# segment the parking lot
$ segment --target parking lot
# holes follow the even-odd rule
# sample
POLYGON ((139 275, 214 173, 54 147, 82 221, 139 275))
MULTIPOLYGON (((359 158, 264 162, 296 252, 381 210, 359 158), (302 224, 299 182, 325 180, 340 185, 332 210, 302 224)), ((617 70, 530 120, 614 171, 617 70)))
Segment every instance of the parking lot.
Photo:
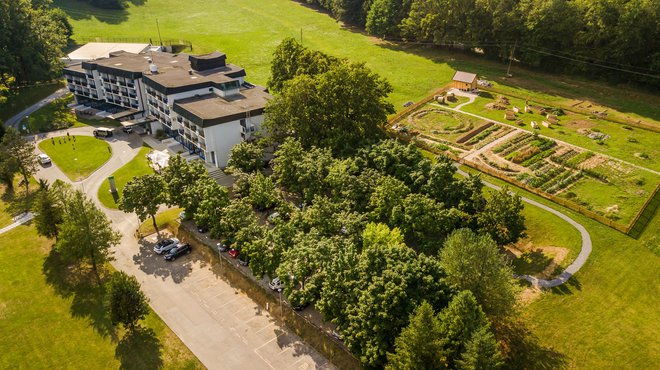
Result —
POLYGON ((189 347, 209 369, 334 369, 335 367, 298 337, 276 322, 269 313, 244 294, 235 289, 220 276, 220 264, 210 264, 204 254, 209 251, 195 249, 189 254, 169 263, 152 251, 157 235, 151 235, 140 242, 139 250, 132 256, 134 267, 139 268, 138 276, 151 299, 151 304, 172 329, 185 343, 197 342, 189 347), (144 284, 148 280, 161 280, 158 284, 144 284))

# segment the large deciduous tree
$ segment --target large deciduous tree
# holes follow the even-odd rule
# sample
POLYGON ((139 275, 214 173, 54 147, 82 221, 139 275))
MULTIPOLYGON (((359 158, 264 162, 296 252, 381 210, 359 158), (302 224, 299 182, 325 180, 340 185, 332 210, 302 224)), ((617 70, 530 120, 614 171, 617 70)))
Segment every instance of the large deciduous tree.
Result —
POLYGON ((247 173, 254 173, 263 167, 264 151, 262 147, 255 143, 244 141, 232 147, 230 152, 227 167, 247 173))
POLYGON ((62 222, 55 247, 66 258, 77 261, 88 260, 99 283, 101 282, 99 271, 99 266, 103 269, 103 264, 112 259, 111 247, 119 243, 121 234, 112 229, 110 222, 104 213, 97 208, 91 200, 87 199, 83 193, 78 190, 74 191, 65 186, 57 191, 63 205, 64 213, 62 222))
POLYGON ((111 321, 114 325, 121 324, 130 331, 134 331, 139 321, 144 319, 149 312, 148 300, 140 288, 140 284, 134 276, 130 276, 122 271, 114 273, 110 281, 110 295, 109 304, 111 321))
POLYGON ((189 190, 193 188, 198 181, 209 175, 203 165, 200 161, 195 161, 189 162, 184 158, 179 155, 169 158, 168 166, 164 168, 161 174, 167 185, 167 203, 170 205, 176 205, 184 208, 189 216, 193 216, 196 210, 200 200, 198 194, 189 190))
POLYGON ((488 234, 478 234, 469 229, 460 229, 453 232, 446 240, 439 256, 441 265, 446 274, 446 281, 459 290, 469 290, 474 295, 486 314, 490 316, 505 316, 511 313, 516 305, 517 290, 511 267, 507 264, 497 245, 488 234))
MULTIPOLYGON (((3 157, 2 162, 6 163, 7 177, 11 174, 13 170, 20 174, 22 178, 22 183, 25 187, 26 211, 28 207, 29 191, 29 178, 36 172, 37 166, 37 160, 34 154, 34 149, 33 144, 25 140, 16 129, 9 127, 0 142, 0 154, 3 157)), ((11 178, 13 181, 13 174, 11 178)))
POLYGON ((520 196, 509 192, 508 187, 504 187, 502 190, 493 193, 491 198, 487 201, 484 210, 478 214, 477 218, 478 224, 482 232, 488 233, 498 244, 503 245, 516 242, 520 237, 524 236, 525 225, 524 224, 525 219, 521 212, 524 207, 520 196))
POLYGON ((123 189, 121 198, 119 204, 119 208, 126 212, 132 212, 136 213, 141 222, 148 218, 146 217, 151 217, 155 230, 158 231, 155 216, 160 205, 166 202, 166 196, 165 192, 166 184, 163 178, 156 173, 151 175, 145 175, 133 178, 127 183, 123 189))
POLYGON ((197 193, 200 200, 196 211, 193 217, 196 224, 200 226, 210 226, 220 218, 222 210, 229 204, 229 197, 227 188, 219 185, 217 181, 211 178, 199 181, 194 187, 194 191, 197 193))
POLYGON ((267 117, 264 125, 275 140, 281 140, 288 135, 298 138, 305 147, 318 146, 331 148, 335 153, 350 153, 364 143, 382 137, 382 125, 386 122, 388 113, 394 113, 393 106, 386 99, 392 88, 388 82, 371 71, 363 64, 342 61, 332 64, 326 72, 316 75, 301 74, 286 83, 280 95, 270 101, 266 109, 267 117))

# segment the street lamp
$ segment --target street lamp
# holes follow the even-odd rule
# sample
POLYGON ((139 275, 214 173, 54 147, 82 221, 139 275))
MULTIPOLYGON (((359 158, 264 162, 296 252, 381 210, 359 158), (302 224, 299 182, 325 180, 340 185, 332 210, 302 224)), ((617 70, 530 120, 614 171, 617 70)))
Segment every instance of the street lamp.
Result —
POLYGON ((279 297, 280 306, 281 310, 281 315, 283 318, 283 311, 282 298, 282 294, 281 296, 282 289, 280 289, 282 288, 278 289, 279 297))

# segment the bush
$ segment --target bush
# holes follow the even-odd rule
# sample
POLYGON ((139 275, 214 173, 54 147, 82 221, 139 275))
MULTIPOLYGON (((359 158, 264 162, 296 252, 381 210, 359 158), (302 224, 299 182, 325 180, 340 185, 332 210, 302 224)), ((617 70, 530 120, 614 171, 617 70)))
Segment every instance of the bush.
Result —
POLYGON ((628 142, 633 143, 638 143, 638 140, 636 138, 632 137, 628 137, 627 140, 628 142))

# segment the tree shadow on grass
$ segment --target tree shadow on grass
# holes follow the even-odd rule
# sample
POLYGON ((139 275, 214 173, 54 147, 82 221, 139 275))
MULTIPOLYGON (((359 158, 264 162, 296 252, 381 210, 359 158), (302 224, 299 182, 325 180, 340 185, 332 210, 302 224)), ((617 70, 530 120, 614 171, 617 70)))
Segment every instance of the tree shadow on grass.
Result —
POLYGON ((145 370, 162 368, 163 364, 162 355, 162 345, 153 330, 149 328, 144 328, 139 326, 133 331, 128 331, 118 343, 115 352, 115 357, 120 360, 121 364, 120 369, 126 369, 145 370))
POLYGON ((576 290, 578 291, 582 291, 582 284, 575 276, 571 276, 567 282, 551 289, 552 294, 567 295, 573 294, 576 290))
POLYGON ((502 338, 507 354, 507 364, 509 368, 514 369, 542 370, 559 369, 566 368, 568 363, 568 357, 552 348, 542 345, 534 334, 529 329, 523 321, 515 318, 501 320, 494 325, 498 338, 502 338))
POLYGON ((73 264, 63 258, 60 253, 53 249, 43 262, 42 271, 45 276, 47 284, 51 286, 57 294, 64 298, 71 298, 70 312, 72 317, 87 319, 92 327, 104 338, 110 336, 113 341, 117 339, 115 330, 107 313, 104 300, 106 294, 105 287, 99 285, 93 272, 88 268, 73 264))

